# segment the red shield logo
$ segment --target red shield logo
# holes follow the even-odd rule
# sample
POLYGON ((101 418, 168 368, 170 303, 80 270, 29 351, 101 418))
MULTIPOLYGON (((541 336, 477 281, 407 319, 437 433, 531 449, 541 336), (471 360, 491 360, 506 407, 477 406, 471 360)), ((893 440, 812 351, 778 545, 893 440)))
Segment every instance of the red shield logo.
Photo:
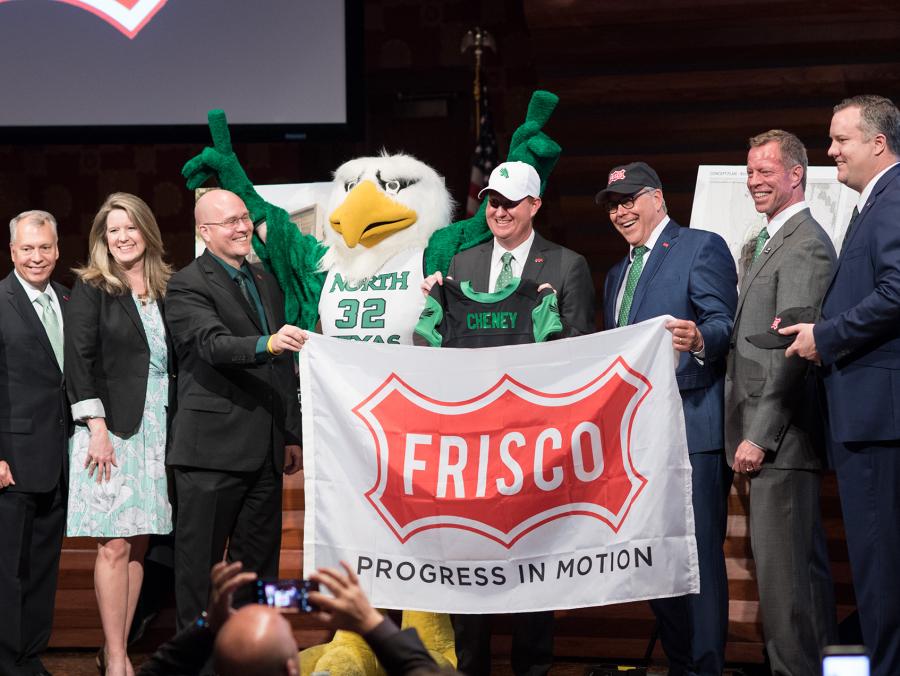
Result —
POLYGON ((394 373, 354 409, 371 433, 377 458, 377 479, 365 497, 402 543, 418 532, 429 528, 452 527, 476 532, 509 548, 527 533, 552 520, 576 514, 597 518, 617 532, 647 481, 634 467, 629 444, 636 411, 653 386, 619 357, 608 369, 580 388, 564 393, 541 392, 506 376, 482 394, 464 401, 443 401, 415 390, 394 373))
POLYGON ((59 0, 91 12, 107 22, 130 38, 134 38, 162 7, 166 4, 167 0, 59 0))

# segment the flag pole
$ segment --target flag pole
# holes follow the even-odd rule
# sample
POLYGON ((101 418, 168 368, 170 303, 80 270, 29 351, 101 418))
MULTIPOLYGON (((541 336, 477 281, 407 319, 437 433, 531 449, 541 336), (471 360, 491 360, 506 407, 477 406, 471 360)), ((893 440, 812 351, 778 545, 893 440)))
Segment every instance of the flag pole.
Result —
POLYGON ((492 35, 487 31, 476 26, 465 34, 461 42, 460 52, 464 54, 471 49, 474 51, 474 67, 473 96, 475 109, 474 122, 474 130, 475 140, 478 140, 480 132, 481 106, 481 96, 482 92, 481 79, 482 56, 485 49, 496 52, 496 44, 492 35))

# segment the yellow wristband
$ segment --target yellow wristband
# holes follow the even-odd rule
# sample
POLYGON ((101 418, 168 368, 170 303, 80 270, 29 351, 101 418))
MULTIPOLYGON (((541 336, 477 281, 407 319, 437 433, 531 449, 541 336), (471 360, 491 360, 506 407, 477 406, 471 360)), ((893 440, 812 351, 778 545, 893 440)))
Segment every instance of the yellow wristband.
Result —
POLYGON ((276 334, 272 334, 268 339, 266 345, 266 350, 269 354, 276 355, 280 354, 281 352, 277 352, 273 350, 272 345, 272 341, 276 334))

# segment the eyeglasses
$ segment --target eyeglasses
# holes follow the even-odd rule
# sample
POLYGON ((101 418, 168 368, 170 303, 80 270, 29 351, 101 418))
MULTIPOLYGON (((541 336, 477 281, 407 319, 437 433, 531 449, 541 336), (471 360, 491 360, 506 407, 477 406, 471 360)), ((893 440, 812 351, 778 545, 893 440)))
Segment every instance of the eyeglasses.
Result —
POLYGON ((203 225, 216 225, 232 229, 236 228, 238 224, 242 222, 252 226, 253 222, 249 213, 245 212, 244 214, 226 219, 220 222, 204 222, 203 225))
POLYGON ((509 200, 501 196, 493 195, 489 198, 488 202, 491 207, 495 209, 504 208, 506 211, 510 211, 517 207, 520 203, 526 199, 524 196, 521 200, 513 201, 509 200))
POLYGON ((610 214, 615 214, 620 205, 627 210, 633 208, 635 202, 641 195, 646 194, 656 189, 652 188, 644 188, 633 195, 625 198, 620 201, 614 202, 611 201, 607 203, 607 207, 610 214))

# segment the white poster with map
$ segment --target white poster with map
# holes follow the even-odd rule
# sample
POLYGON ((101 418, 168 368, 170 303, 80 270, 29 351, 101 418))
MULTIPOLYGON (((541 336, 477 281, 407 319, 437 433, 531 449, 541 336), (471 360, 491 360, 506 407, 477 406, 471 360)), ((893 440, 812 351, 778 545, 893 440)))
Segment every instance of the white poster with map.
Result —
MULTIPOLYGON (((766 221, 764 215, 756 212, 746 184, 747 174, 745 166, 714 165, 703 165, 699 167, 691 217, 690 227, 707 230, 718 233, 725 239, 737 264, 744 243, 755 237, 766 221)), ((836 167, 817 167, 809 166, 807 174, 806 198, 813 216, 830 236, 838 253, 853 209, 860 194, 838 182, 836 167)))

